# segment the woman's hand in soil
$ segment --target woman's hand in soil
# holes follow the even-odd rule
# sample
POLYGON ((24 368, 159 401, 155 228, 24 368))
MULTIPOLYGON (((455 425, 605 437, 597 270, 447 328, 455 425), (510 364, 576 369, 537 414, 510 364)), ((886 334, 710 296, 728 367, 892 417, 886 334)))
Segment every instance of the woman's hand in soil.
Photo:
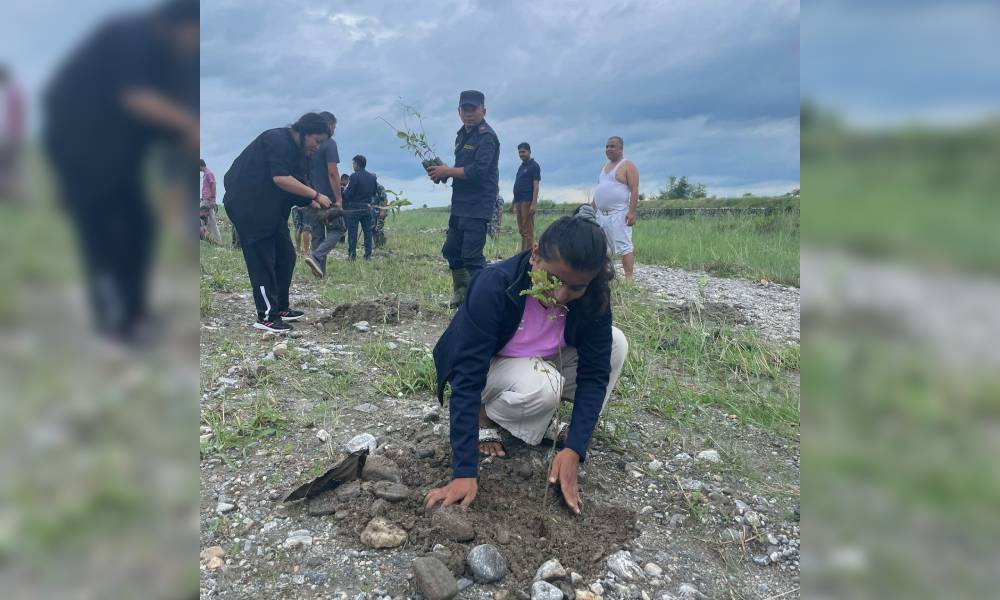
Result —
POLYGON ((466 508, 475 500, 477 493, 477 478, 455 478, 450 483, 443 487, 430 490, 427 495, 425 508, 429 509, 439 502, 445 506, 461 502, 461 507, 466 508))
POLYGON ((579 456, 573 449, 565 448, 558 453, 553 460, 549 475, 549 483, 554 484, 558 482, 563 496, 570 510, 575 514, 580 514, 582 506, 577 478, 578 474, 579 456))

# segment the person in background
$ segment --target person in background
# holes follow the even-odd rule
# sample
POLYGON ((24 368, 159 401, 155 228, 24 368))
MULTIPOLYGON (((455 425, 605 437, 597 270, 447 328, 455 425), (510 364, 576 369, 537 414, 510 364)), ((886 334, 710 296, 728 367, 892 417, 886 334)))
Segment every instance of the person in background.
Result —
POLYGON ((375 199, 372 206, 373 226, 373 244, 376 249, 384 247, 386 240, 384 230, 387 213, 388 197, 385 189, 383 185, 377 183, 375 199))
POLYGON ((534 219, 539 194, 540 172, 540 165, 532 158, 530 145, 526 142, 518 144, 518 155, 522 162, 517 171, 513 192, 512 211, 516 217, 518 229, 521 237, 521 251, 531 249, 534 243, 534 219))
POLYGON ((362 228, 364 239, 364 260, 370 260, 373 248, 372 230, 373 226, 371 207, 377 192, 377 179, 376 175, 366 170, 367 160, 364 155, 355 155, 352 160, 352 166, 354 171, 350 176, 349 183, 344 194, 343 207, 346 213, 346 219, 348 242, 348 252, 350 260, 356 260, 358 225, 362 228))
POLYGON ((0 63, 0 201, 15 196, 19 193, 21 158, 24 142, 25 116, 23 92, 7 67, 0 63))
POLYGON ((632 241, 632 228, 635 222, 638 197, 639 173, 635 165, 629 160, 623 158, 623 138, 613 135, 606 143, 606 155, 609 162, 602 168, 592 203, 597 212, 597 219, 608 238, 610 249, 614 255, 621 256, 626 282, 633 283, 634 251, 632 241))
POLYGON ((429 167, 427 171, 431 179, 436 183, 454 179, 447 235, 441 253, 448 262, 453 277, 453 293, 450 306, 457 307, 463 302, 471 278, 486 265, 484 253, 488 223, 493 216, 499 188, 499 140, 494 130, 485 120, 486 110, 484 93, 474 90, 467 90, 460 93, 458 112, 462 125, 456 136, 454 166, 444 165, 429 167))
POLYGON ((289 236, 288 217, 292 206, 311 206, 315 208, 330 208, 333 204, 328 197, 307 185, 307 158, 330 138, 330 130, 326 120, 316 113, 306 113, 290 126, 266 130, 251 142, 234 161, 224 178, 226 212, 238 233, 250 280, 257 316, 254 328, 284 334, 293 328, 286 322, 302 319, 305 313, 290 308, 289 293, 296 257, 295 249, 289 236))
POLYGON ((203 238, 218 246, 222 243, 221 236, 218 226, 217 219, 216 186, 216 178, 203 159, 200 159, 200 169, 203 174, 202 187, 201 191, 199 209, 205 229, 205 234, 203 238))
MULTIPOLYGON (((306 255, 304 261, 314 275, 319 278, 325 276, 327 256, 342 239, 346 231, 346 225, 342 217, 330 219, 319 211, 312 209, 306 209, 306 226, 311 235, 311 245, 306 245, 306 255)), ((335 208, 343 208, 343 190, 341 184, 342 178, 339 172, 339 153, 337 144, 334 137, 337 121, 333 113, 323 112, 319 114, 328 121, 331 132, 331 139, 324 143, 310 158, 310 173, 314 187, 333 199, 335 208)), ((342 177, 350 177, 346 173, 342 177)))

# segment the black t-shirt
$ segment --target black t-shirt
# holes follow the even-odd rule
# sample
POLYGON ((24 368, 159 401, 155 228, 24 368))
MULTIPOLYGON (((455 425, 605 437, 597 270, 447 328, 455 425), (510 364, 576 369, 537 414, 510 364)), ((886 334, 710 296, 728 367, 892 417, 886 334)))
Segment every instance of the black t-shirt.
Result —
POLYGON ((123 17, 109 22, 84 41, 57 71, 44 93, 45 133, 46 146, 59 168, 76 170, 84 182, 118 181, 125 176, 136 177, 150 142, 163 131, 146 124, 127 112, 122 103, 123 92, 132 89, 150 89, 182 101, 196 95, 183 73, 192 71, 173 59, 166 41, 156 30, 150 16, 139 15, 123 17))
POLYGON ((528 201, 532 200, 533 190, 533 182, 541 180, 540 171, 540 166, 533 158, 529 158, 527 161, 523 161, 517 172, 513 192, 513 202, 528 201))
POLYGON ((286 227, 292 205, 309 206, 312 199, 284 192, 274 182, 272 177, 289 175, 306 183, 306 158, 294 140, 289 128, 277 128, 264 131, 237 157, 224 177, 225 189, 224 204, 228 215, 238 231, 242 241, 249 243, 271 236, 281 227, 286 227))
POLYGON ((330 139, 319 147, 311 156, 309 160, 310 166, 311 185, 316 190, 329 197, 333 200, 335 195, 329 183, 328 170, 328 163, 339 163, 340 161, 336 140, 330 139))

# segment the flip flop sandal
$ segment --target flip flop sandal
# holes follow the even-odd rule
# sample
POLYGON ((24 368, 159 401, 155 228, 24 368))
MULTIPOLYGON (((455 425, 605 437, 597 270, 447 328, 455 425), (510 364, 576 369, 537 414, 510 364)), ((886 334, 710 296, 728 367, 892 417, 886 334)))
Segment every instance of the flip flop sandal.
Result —
POLYGON ((569 424, 564 422, 553 421, 549 426, 546 432, 543 436, 541 445, 554 445, 557 449, 565 447, 568 434, 569 424))
MULTIPOLYGON (((499 429, 494 427, 479 427, 478 442, 481 443, 497 443, 503 449, 505 456, 496 458, 502 458, 506 457, 507 451, 502 441, 499 429)), ((480 456, 490 456, 490 455, 480 452, 480 456)))

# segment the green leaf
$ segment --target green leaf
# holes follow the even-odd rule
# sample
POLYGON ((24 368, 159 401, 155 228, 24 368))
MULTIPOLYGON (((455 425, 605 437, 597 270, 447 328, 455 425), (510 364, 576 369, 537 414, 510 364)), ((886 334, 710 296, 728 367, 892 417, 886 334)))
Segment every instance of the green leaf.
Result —
POLYGON ((402 131, 397 131, 397 137, 401 139, 406 139, 407 137, 407 133, 402 131))

